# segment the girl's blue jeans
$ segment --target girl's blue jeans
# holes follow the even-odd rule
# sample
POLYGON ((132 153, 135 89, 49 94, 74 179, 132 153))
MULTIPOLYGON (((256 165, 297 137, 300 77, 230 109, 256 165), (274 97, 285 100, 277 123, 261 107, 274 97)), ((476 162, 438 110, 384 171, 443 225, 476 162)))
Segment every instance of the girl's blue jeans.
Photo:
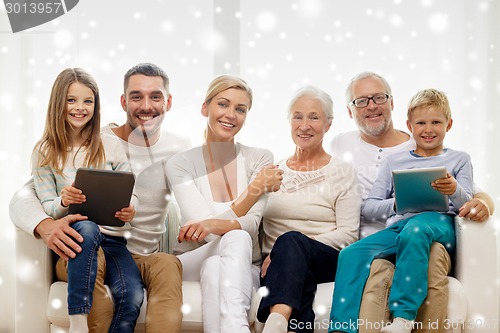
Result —
POLYGON ((102 234, 94 221, 77 221, 71 225, 84 239, 80 244, 82 251, 74 258, 69 260, 68 265, 68 311, 70 315, 77 314, 88 314, 92 305, 92 296, 96 279, 97 265, 97 252, 100 246, 103 250, 106 261, 106 273, 105 282, 111 290, 115 304, 114 315, 109 332, 133 332, 143 300, 143 286, 140 273, 131 255, 126 247, 126 239, 122 237, 115 237, 102 234))
POLYGON ((455 251, 455 234, 452 216, 435 212, 425 212, 400 221, 389 227, 350 245, 340 252, 336 276, 332 305, 330 327, 329 332, 336 331, 352 333, 358 333, 357 322, 364 287, 369 275, 372 261, 376 258, 387 258, 396 255, 396 266, 392 285, 389 296, 389 308, 393 316, 411 320, 415 319, 419 308, 427 295, 428 264, 431 242, 438 242, 444 245, 447 251, 451 254, 455 251))

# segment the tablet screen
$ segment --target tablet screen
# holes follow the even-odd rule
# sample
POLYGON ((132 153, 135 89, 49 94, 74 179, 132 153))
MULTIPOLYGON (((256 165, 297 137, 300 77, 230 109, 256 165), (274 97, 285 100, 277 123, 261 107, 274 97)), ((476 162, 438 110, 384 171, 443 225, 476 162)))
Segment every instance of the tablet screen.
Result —
POLYGON ((433 168, 423 168, 400 170, 394 170, 393 173, 396 208, 397 214, 414 213, 429 211, 447 212, 449 208, 448 196, 447 196, 432 188, 431 183, 437 179, 446 177, 447 171, 445 167, 437 167, 433 168))
POLYGON ((92 221, 100 225, 117 226, 123 226, 124 222, 114 217, 115 212, 129 206, 135 181, 134 176, 132 172, 105 170, 101 170, 85 168, 78 168, 75 179, 75 187, 81 190, 86 197, 86 202, 76 205, 70 205, 69 210, 70 215, 78 213, 86 216, 92 221))

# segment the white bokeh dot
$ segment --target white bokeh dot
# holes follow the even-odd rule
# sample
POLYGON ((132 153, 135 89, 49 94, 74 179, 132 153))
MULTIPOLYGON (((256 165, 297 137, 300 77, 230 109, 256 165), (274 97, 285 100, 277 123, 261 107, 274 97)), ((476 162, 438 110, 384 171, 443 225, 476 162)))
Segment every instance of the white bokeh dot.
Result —
POLYGON ((51 301, 51 307, 54 309, 59 309, 61 308, 63 303, 60 299, 56 298, 51 301))
POLYGON ((390 19, 391 24, 395 27, 401 27, 403 24, 403 19, 398 15, 392 15, 390 19))
POLYGON ((72 46, 74 41, 74 36, 73 34, 70 30, 62 29, 56 32, 53 36, 53 41, 55 46, 59 48, 64 49, 68 48, 72 46))
POLYGON ((168 20, 161 23, 161 30, 165 33, 169 33, 173 31, 174 29, 174 24, 170 21, 168 20))
POLYGON ((437 33, 441 33, 447 30, 449 25, 448 19, 448 15, 444 13, 433 13, 429 18, 428 22, 428 26, 430 30, 437 33))
POLYGON ((421 0, 422 6, 425 7, 429 7, 433 5, 434 1, 435 0, 421 0))
POLYGON ((490 8, 490 6, 489 2, 485 1, 483 1, 479 3, 478 7, 479 11, 483 12, 487 12, 490 8))
POLYGON ((185 315, 191 313, 192 309, 192 307, 188 304, 183 304, 181 307, 181 312, 185 315))
POLYGON ((310 19, 316 18, 322 13, 323 9, 322 1, 318 0, 302 0, 300 3, 300 10, 301 14, 310 19))
POLYGON ((215 31, 205 31, 201 34, 201 38, 200 39, 202 44, 205 48, 208 51, 213 52, 218 54, 224 52, 226 48, 226 40, 222 34, 214 30, 215 31))
POLYGON ((326 314, 327 310, 327 307, 324 305, 318 305, 315 309, 315 313, 319 315, 321 315, 326 314))
POLYGON ((483 84, 481 80, 478 78, 471 78, 469 82, 469 86, 473 89, 477 91, 481 90, 483 88, 483 84))
POLYGON ((277 20, 275 14, 269 11, 264 11, 266 12, 262 12, 257 16, 256 20, 256 24, 259 29, 263 31, 268 32, 274 30, 277 24, 277 20))
POLYGON ((257 292, 258 292, 258 293, 261 297, 265 297, 269 295, 269 291, 268 288, 264 287, 260 287, 262 288, 259 288, 257 292))

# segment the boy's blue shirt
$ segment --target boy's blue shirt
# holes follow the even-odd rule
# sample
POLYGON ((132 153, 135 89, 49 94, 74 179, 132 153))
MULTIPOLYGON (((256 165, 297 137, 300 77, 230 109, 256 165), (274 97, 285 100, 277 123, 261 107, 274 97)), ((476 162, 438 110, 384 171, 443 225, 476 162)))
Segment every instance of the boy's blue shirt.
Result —
POLYGON ((460 207, 472 198, 473 192, 473 171, 470 157, 467 153, 446 148, 441 155, 426 157, 417 156, 413 151, 408 151, 397 153, 387 157, 381 165, 377 178, 369 194, 362 207, 362 214, 367 221, 376 220, 387 219, 386 227, 391 225, 400 220, 408 218, 416 213, 409 213, 402 215, 397 215, 394 209, 394 186, 392 176, 392 170, 404 169, 423 168, 443 166, 447 168, 448 172, 457 180, 457 188, 454 194, 449 196, 450 205, 448 213, 456 215, 460 207))

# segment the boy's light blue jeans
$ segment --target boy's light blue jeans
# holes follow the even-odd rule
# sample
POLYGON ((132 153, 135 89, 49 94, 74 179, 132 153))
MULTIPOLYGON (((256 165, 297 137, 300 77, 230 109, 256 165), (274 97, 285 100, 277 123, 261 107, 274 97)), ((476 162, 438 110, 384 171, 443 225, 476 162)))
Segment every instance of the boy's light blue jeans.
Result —
POLYGON ((444 245, 450 255, 455 249, 455 243, 454 220, 452 216, 434 212, 425 212, 400 221, 389 227, 350 245, 340 252, 336 276, 334 293, 333 297, 329 332, 343 332, 358 333, 357 323, 363 290, 369 275, 372 261, 377 258, 386 258, 396 255, 396 267, 391 290, 389 296, 389 307, 393 317, 400 317, 410 320, 415 320, 419 308, 427 295, 427 278, 430 247, 433 242, 438 242, 444 245))
POLYGON ((96 279, 97 265, 97 253, 99 246, 103 249, 106 260, 106 274, 105 283, 110 287, 115 303, 114 315, 109 332, 133 332, 143 300, 143 287, 140 273, 131 255, 126 247, 126 240, 121 237, 114 237, 102 234, 96 224, 91 221, 78 221, 71 225, 85 240, 80 244, 82 251, 74 258, 69 260, 68 265, 68 311, 70 315, 77 314, 88 314, 92 305, 92 296, 96 279))

